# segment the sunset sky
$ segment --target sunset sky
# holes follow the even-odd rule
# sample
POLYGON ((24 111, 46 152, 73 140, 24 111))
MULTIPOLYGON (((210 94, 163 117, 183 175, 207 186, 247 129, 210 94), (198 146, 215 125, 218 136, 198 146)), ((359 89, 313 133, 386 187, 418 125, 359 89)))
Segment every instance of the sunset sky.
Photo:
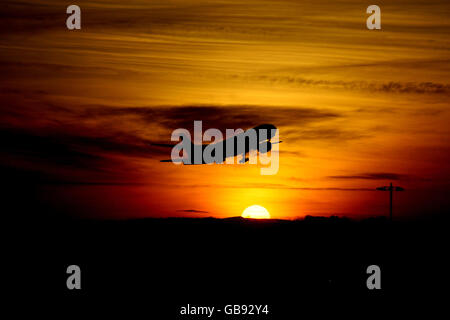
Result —
POLYGON ((70 31, 66 29, 66 7, 72 3, 54 0, 12 1, 4 0, 0 9, 0 128, 2 139, 0 166, 9 179, 39 186, 36 190, 38 199, 63 214, 99 218, 239 216, 246 207, 257 204, 267 208, 273 218, 293 219, 307 215, 343 215, 355 218, 388 214, 388 194, 373 189, 392 182, 405 188, 406 192, 395 194, 395 213, 401 217, 412 217, 450 210, 450 78, 450 1, 380 1, 382 30, 366 29, 366 8, 373 2, 310 0, 163 0, 103 0, 75 1, 82 9, 82 30, 70 31), (280 130, 280 167, 277 175, 262 176, 258 165, 175 166, 158 160, 170 158, 170 149, 155 146, 151 143, 170 143, 171 132, 178 128, 193 129, 193 120, 203 120, 203 128, 250 128, 263 123, 275 124, 280 130))

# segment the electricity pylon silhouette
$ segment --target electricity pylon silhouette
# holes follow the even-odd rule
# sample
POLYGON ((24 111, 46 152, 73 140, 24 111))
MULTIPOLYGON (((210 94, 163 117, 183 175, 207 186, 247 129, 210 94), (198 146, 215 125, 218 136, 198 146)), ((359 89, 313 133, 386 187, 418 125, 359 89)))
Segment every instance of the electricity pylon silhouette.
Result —
POLYGON ((390 193, 390 218, 391 222, 392 220, 393 212, 392 214, 393 208, 393 192, 396 191, 404 191, 405 189, 401 187, 396 186, 395 188, 391 182, 390 185, 391 186, 385 186, 376 188, 376 190, 383 191, 389 191, 390 193))

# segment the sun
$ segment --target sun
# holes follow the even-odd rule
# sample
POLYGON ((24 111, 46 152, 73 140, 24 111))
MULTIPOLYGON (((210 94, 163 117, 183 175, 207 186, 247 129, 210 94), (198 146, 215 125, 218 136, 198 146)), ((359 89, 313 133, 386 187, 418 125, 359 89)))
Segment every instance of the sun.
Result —
POLYGON ((261 206, 257 205, 253 205, 248 207, 243 211, 242 216, 243 218, 260 219, 270 219, 271 217, 268 211, 268 210, 261 206))

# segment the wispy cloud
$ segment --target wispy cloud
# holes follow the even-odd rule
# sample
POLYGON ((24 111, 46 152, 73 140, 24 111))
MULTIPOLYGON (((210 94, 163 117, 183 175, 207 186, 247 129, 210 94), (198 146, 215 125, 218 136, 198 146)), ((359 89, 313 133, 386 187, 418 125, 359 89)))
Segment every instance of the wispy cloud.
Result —
POLYGON ((262 123, 273 123, 281 126, 294 124, 302 125, 323 120, 332 119, 340 117, 339 113, 330 111, 304 107, 282 107, 284 106, 273 107, 254 105, 184 105, 180 106, 164 106, 113 108, 99 106, 86 109, 82 117, 135 117, 136 120, 149 124, 157 123, 172 130, 178 128, 192 128, 194 120, 202 120, 206 128, 217 128, 223 130, 227 128, 240 128, 247 129, 262 123))
POLYGON ((407 179, 411 176, 402 174, 394 173, 361 173, 363 174, 351 175, 341 175, 329 176, 328 178, 332 179, 345 180, 400 180, 407 179))
POLYGON ((207 211, 205 211, 193 209, 184 209, 182 210, 177 210, 177 212, 190 213, 200 213, 202 214, 206 213, 210 213, 207 211))
POLYGON ((293 75, 285 76, 269 75, 247 76, 233 75, 233 79, 240 78, 247 82, 266 82, 272 84, 292 86, 325 89, 329 90, 333 89, 350 90, 376 93, 379 92, 385 93, 412 94, 433 94, 450 95, 450 84, 446 83, 422 82, 406 82, 390 81, 386 82, 366 81, 353 81, 339 80, 333 81, 329 80, 307 79, 293 75))

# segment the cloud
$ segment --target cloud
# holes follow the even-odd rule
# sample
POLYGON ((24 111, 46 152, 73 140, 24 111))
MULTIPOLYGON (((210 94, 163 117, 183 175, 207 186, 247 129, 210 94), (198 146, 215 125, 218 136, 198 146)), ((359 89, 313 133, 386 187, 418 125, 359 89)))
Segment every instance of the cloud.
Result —
POLYGON ((207 211, 198 210, 192 209, 185 209, 181 210, 177 210, 177 212, 190 213, 210 213, 207 211))
POLYGON ((119 154, 128 156, 143 157, 150 158, 161 153, 160 149, 152 148, 149 141, 126 133, 118 134, 96 132, 97 136, 91 135, 93 132, 83 132, 83 127, 67 128, 65 132, 63 128, 49 132, 37 132, 33 130, 28 130, 9 128, 0 129, 0 134, 5 138, 5 142, 2 147, 2 152, 30 157, 34 159, 42 159, 56 165, 69 165, 80 167, 87 165, 91 165, 96 161, 101 161, 109 154, 119 154))
POLYGON ((60 184, 81 184, 85 185, 98 184, 136 184, 136 175, 140 170, 129 160, 137 157, 145 159, 159 158, 167 155, 166 151, 153 147, 146 141, 139 137, 128 134, 114 134, 108 133, 101 136, 102 132, 96 132, 96 137, 92 131, 82 127, 69 127, 39 131, 35 129, 7 128, 0 128, 0 135, 4 138, 1 152, 0 165, 9 176, 11 181, 17 179, 22 180, 27 177, 29 183, 60 184))
POLYGON ((332 123, 333 120, 340 119, 344 115, 334 111, 303 107, 270 106, 258 105, 194 105, 160 106, 112 107, 98 105, 84 106, 82 111, 77 114, 78 121, 87 121, 94 118, 98 122, 127 124, 131 128, 140 128, 140 132, 145 132, 146 137, 155 144, 165 144, 170 143, 170 136, 173 130, 180 128, 185 128, 193 134, 194 121, 202 120, 203 131, 214 127, 225 134, 226 129, 248 129, 264 123, 273 124, 279 128, 280 134, 291 139, 345 141, 343 140, 357 139, 367 136, 367 134, 343 129, 338 125, 332 123))
POLYGON ((304 107, 263 106, 251 105, 184 105, 180 106, 133 107, 113 108, 101 106, 87 108, 85 112, 82 116, 87 118, 98 117, 115 117, 122 118, 131 117, 148 125, 157 124, 171 130, 179 128, 192 128, 195 120, 202 120, 205 128, 215 128, 225 131, 226 128, 238 128, 247 129, 263 123, 271 123, 278 126, 289 125, 302 125, 314 122, 338 118, 341 116, 339 113, 330 111, 304 107))
POLYGON ((401 174, 393 173, 360 173, 362 174, 352 175, 341 175, 329 176, 327 177, 331 179, 346 180, 402 180, 407 179, 411 176, 401 174))
POLYGON ((324 89, 336 89, 351 90, 371 92, 394 93, 405 94, 437 94, 450 95, 450 84, 431 82, 408 82, 390 81, 386 82, 352 81, 338 80, 334 81, 328 80, 307 79, 293 75, 271 75, 249 76, 233 75, 233 78, 241 78, 245 81, 252 82, 267 82, 272 84, 276 84, 303 87, 314 87, 324 89))

